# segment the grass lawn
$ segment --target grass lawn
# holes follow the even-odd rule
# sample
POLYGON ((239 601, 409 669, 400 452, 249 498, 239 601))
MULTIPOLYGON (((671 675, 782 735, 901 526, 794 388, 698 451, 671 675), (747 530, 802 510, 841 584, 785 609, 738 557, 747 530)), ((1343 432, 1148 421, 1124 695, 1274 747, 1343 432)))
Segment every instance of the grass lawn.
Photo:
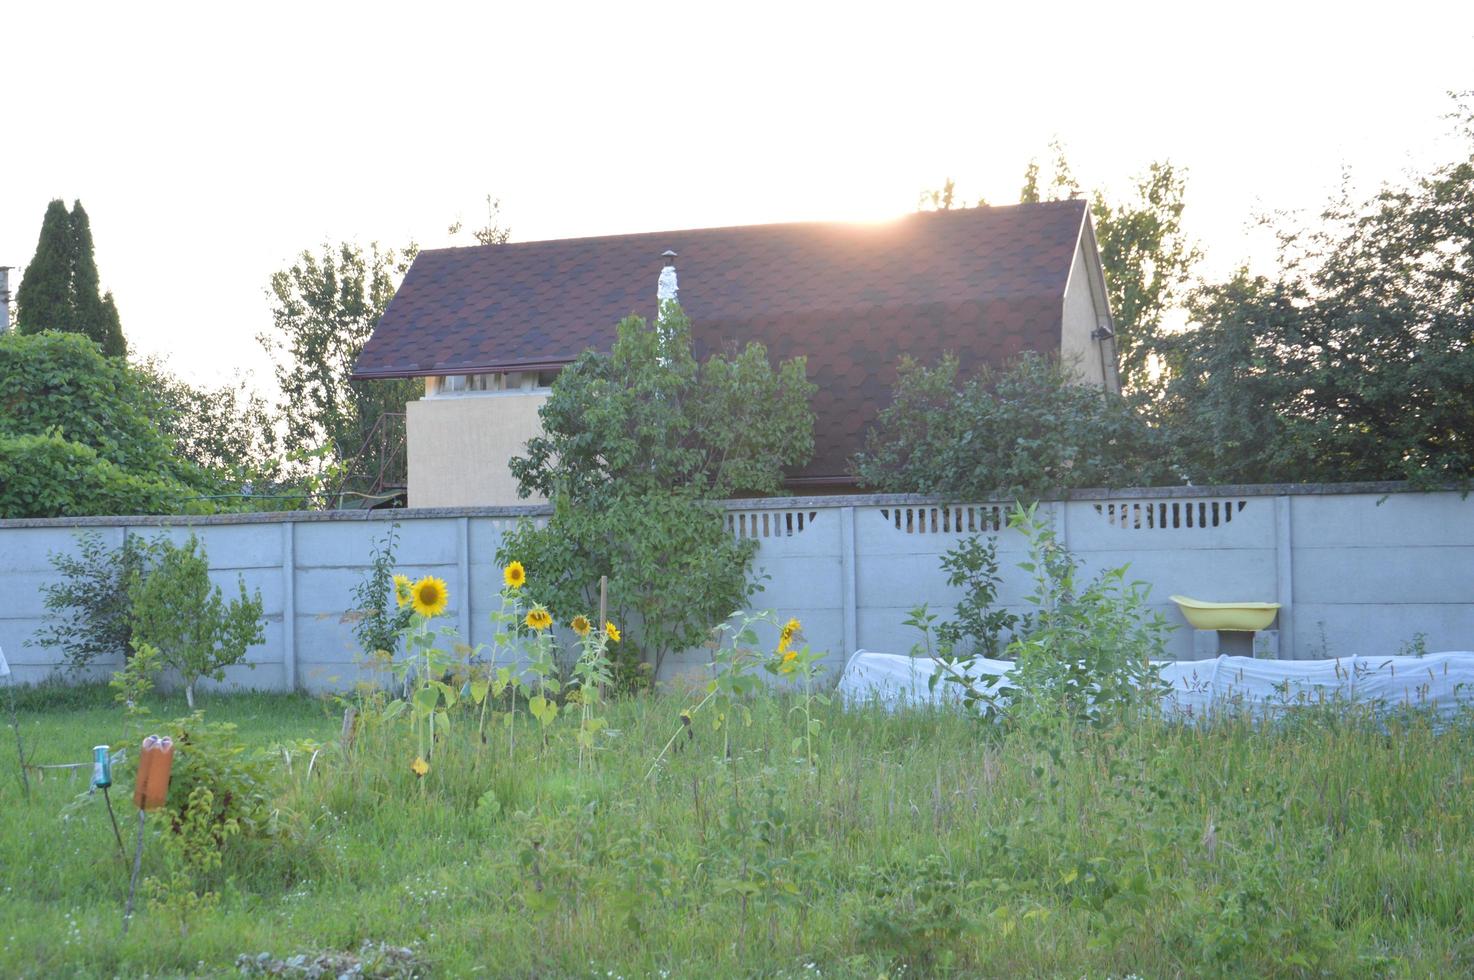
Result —
MULTIPOLYGON (((336 740, 341 709, 304 697, 204 695, 208 720, 234 722, 250 751, 264 756, 271 822, 225 840, 217 868, 177 873, 162 814, 150 818, 142 875, 154 882, 125 940, 119 935, 128 877, 100 800, 72 806, 87 778, 47 777, 24 802, 8 727, 0 743, 0 801, 8 818, 0 835, 0 975, 12 977, 237 975, 236 957, 357 950, 365 940, 412 948, 419 975, 632 977, 1123 976, 1445 976, 1474 974, 1474 724, 1434 731, 1415 718, 1381 726, 1353 712, 1317 709, 1270 730, 1235 721, 1195 730, 1149 722, 1101 731, 1062 729, 1004 734, 956 713, 819 707, 814 768, 793 756, 801 718, 781 696, 756 700, 752 724, 730 729, 731 758, 703 712, 685 735, 678 712, 691 702, 668 695, 619 700, 606 711, 611 733, 581 768, 573 723, 555 722, 546 749, 524 708, 514 738, 493 718, 483 745, 472 713, 456 715, 422 780, 409 769, 418 749, 405 718, 365 724, 349 753, 330 745, 307 778, 302 740, 336 740), (646 778, 663 745, 677 732, 676 749, 646 778)), ((124 744, 129 723, 101 688, 22 692, 21 731, 37 762, 84 761, 94 743, 124 744)), ((120 773, 114 797, 132 856, 131 776, 120 773)), ((183 703, 157 701, 154 719, 182 716, 183 703)))

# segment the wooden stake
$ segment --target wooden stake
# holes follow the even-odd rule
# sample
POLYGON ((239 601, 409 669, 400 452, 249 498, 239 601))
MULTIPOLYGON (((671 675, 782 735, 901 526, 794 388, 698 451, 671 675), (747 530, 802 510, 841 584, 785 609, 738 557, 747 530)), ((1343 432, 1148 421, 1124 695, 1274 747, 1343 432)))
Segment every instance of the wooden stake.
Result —
MULTIPOLYGON (((31 793, 23 748, 22 739, 15 702, 14 678, 9 674, 8 665, 6 665, 6 675, 10 721, 16 741, 20 770, 20 775, 26 800, 30 801, 31 793)), ((3 663, 3 653, 0 653, 0 663, 3 663)))
POLYGON ((141 809, 137 812, 139 817, 137 839, 135 847, 135 855, 130 884, 125 910, 122 933, 126 936, 132 913, 138 878, 141 866, 141 857, 144 838, 146 811, 141 809))
MULTIPOLYGON (((607 576, 601 575, 600 584, 600 600, 598 629, 607 629, 607 576)), ((605 686, 601 683, 599 692, 600 700, 604 700, 606 695, 605 686)))

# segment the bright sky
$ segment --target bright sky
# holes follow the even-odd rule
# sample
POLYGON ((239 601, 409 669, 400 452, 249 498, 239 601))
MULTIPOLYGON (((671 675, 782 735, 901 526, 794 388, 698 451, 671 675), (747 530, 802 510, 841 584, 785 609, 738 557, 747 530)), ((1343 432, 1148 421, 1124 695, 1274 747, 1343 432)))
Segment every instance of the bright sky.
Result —
POLYGON ((668 3, 663 4, 295 3, 157 5, 28 3, 0 11, 0 265, 29 262, 48 200, 80 198, 91 216, 102 283, 114 292, 133 349, 163 355, 188 379, 216 382, 245 367, 270 376, 254 335, 270 327, 266 281, 303 249, 331 240, 446 246, 452 219, 479 226, 487 192, 498 196, 517 240, 810 219, 874 221, 913 210, 920 192, 954 176, 964 197, 1013 202, 1026 164, 1059 137, 1082 184, 1122 193, 1151 160, 1169 158, 1190 171, 1188 228, 1208 253, 1208 276, 1266 255, 1264 234, 1246 230, 1254 214, 1281 209, 1317 210, 1348 167, 1364 188, 1450 157, 1447 90, 1474 88, 1474 3, 1054 4, 668 3))

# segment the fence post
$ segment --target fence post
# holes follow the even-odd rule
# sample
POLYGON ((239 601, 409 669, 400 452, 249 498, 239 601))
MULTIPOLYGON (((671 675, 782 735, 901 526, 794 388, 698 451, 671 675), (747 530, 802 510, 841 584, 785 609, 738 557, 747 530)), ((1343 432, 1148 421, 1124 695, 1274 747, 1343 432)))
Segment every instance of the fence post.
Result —
POLYGON ((842 579, 843 626, 845 650, 842 656, 842 666, 858 650, 857 593, 857 569, 855 545, 855 507, 846 506, 840 509, 841 550, 840 559, 840 572, 842 579))
POLYGON ((281 532, 282 554, 281 565, 283 580, 282 619, 282 658, 283 680, 286 691, 291 692, 297 690, 297 670, 295 640, 295 523, 289 520, 283 523, 281 532))
POLYGON ((1293 541, 1291 511, 1291 497, 1277 495, 1274 499, 1275 516, 1276 572, 1276 601, 1281 605, 1278 613, 1279 659, 1297 659, 1293 626, 1293 541))
POLYGON ((458 625, 462 642, 468 646, 472 646, 471 635, 471 586, 469 568, 469 518, 464 516, 457 519, 458 527, 457 544, 458 582, 458 625))

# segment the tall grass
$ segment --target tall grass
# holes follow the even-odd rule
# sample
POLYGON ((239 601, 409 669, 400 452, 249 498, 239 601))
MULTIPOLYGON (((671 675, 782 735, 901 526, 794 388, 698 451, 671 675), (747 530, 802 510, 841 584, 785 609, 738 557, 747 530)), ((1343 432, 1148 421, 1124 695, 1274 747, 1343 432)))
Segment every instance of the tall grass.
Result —
MULTIPOLYGON (((237 955, 357 948, 364 939, 414 946, 427 972, 445 976, 1150 976, 1469 975, 1474 969, 1469 897, 1474 895, 1474 778, 1470 719, 1436 730, 1415 715, 1381 721, 1349 705, 1309 709, 1268 727, 1232 717, 1194 728, 1148 720, 1099 729, 1062 725, 1006 734, 953 711, 818 707, 813 767, 791 754, 799 723, 784 696, 756 699, 752 724, 731 731, 730 747, 701 715, 681 731, 682 698, 650 695, 609 706, 610 735, 582 774, 571 730, 556 729, 545 750, 522 714, 515 749, 499 724, 484 745, 463 716, 435 750, 423 781, 409 770, 417 750, 404 725, 365 723, 347 751, 329 750, 307 778, 301 764, 276 766, 282 839, 227 844, 218 909, 193 916, 146 912, 124 940, 118 935, 127 878, 100 805, 60 813, 84 784, 49 777, 26 805, 13 772, 0 785, 6 823, 0 834, 0 975, 13 976, 230 975, 237 955), (677 730, 676 747, 647 780, 650 763, 677 730)), ((214 720, 234 720, 259 750, 285 740, 337 738, 337 718, 305 699, 215 698, 205 705, 214 720)), ((122 729, 121 716, 101 704, 50 710, 30 699, 22 710, 22 733, 46 761, 84 760, 91 745, 122 729)), ((144 863, 146 875, 161 873, 157 819, 144 863)))

